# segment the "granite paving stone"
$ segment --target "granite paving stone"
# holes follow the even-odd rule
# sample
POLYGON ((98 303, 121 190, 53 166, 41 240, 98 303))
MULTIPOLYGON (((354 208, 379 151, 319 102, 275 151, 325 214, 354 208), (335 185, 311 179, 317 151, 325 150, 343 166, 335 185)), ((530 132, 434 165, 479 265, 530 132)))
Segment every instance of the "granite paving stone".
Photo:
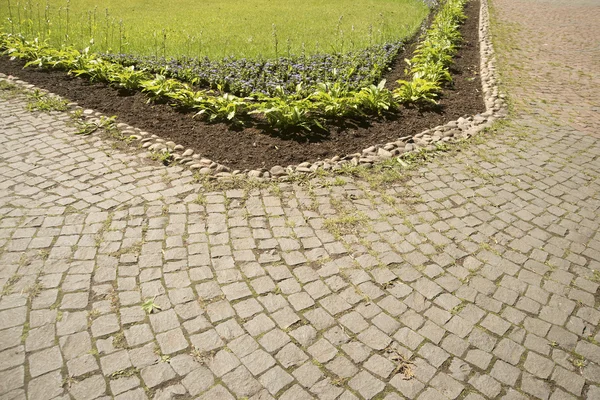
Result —
POLYGON ((63 362, 60 351, 58 346, 55 346, 48 349, 36 352, 28 356, 29 372, 32 377, 36 377, 51 371, 61 368, 63 364, 63 362))

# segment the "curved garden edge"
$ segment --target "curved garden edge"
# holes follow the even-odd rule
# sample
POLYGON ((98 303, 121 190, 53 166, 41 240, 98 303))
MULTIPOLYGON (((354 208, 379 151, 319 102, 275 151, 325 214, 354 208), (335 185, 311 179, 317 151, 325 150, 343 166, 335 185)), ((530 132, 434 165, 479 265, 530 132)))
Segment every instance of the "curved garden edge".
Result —
MULTIPOLYGON (((305 162, 285 168, 280 166, 275 166, 269 169, 238 171, 231 172, 228 167, 193 153, 193 151, 171 141, 166 141, 157 136, 123 123, 117 125, 123 136, 133 139, 133 144, 148 151, 139 155, 143 157, 150 157, 153 153, 167 151, 171 154, 174 161, 203 176, 210 178, 231 179, 232 176, 253 178, 264 180, 274 178, 284 180, 297 173, 310 174, 320 169, 327 170, 339 170, 344 164, 353 165, 371 165, 380 161, 422 149, 435 149, 438 143, 449 143, 471 136, 488 127, 497 119, 506 114, 505 102, 498 92, 493 51, 489 34, 489 18, 487 0, 480 0, 479 25, 480 71, 482 90, 486 111, 467 118, 461 118, 411 136, 402 137, 395 141, 380 145, 371 146, 360 152, 314 162, 305 162)), ((83 111, 83 115, 88 121, 97 123, 102 114, 90 109, 83 111)), ((81 113, 82 108, 74 103, 70 103, 71 112, 81 113)), ((34 88, 23 81, 16 80, 11 81, 27 88, 34 88)))

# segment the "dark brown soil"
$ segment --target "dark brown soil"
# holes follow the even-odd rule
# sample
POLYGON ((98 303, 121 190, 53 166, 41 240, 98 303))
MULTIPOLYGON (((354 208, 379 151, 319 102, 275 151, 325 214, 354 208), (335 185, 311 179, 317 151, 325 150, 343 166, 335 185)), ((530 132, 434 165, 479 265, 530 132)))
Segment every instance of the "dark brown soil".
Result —
MULTIPOLYGON (((285 135, 258 127, 238 128, 223 124, 208 124, 192 118, 193 114, 180 112, 165 104, 147 104, 145 95, 138 93, 129 96, 103 84, 91 84, 81 79, 68 76, 63 72, 37 70, 30 68, 22 69, 24 63, 4 56, 0 57, 0 72, 14 76, 76 102, 83 107, 94 109, 108 115, 116 115, 118 120, 195 150, 198 154, 235 169, 248 169, 269 168, 275 165, 284 166, 358 152, 372 145, 390 142, 404 136, 409 136, 465 115, 472 115, 485 110, 481 92, 479 72, 478 18, 479 10, 479 0, 473 0, 467 3, 465 12, 468 18, 461 29, 464 41, 452 67, 453 85, 444 90, 438 106, 434 109, 403 108, 398 112, 378 120, 362 121, 345 120, 343 124, 330 127, 329 132, 310 135, 285 135)), ((386 77, 390 83, 402 77, 405 66, 402 60, 410 54, 405 53, 398 56, 393 68, 386 77)))

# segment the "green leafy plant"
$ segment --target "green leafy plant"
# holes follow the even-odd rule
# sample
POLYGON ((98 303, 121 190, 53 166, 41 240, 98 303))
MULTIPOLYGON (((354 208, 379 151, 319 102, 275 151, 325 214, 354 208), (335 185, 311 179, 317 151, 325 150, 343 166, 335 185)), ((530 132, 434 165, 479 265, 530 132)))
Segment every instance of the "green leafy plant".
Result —
POLYGON ((262 95, 257 95, 259 102, 249 114, 263 114, 270 125, 281 130, 301 130, 310 131, 316 127, 323 129, 320 119, 315 113, 316 105, 311 101, 310 97, 304 97, 302 86, 298 85, 294 93, 290 94, 286 94, 282 87, 278 86, 275 90, 275 96, 271 97, 262 95))
MULTIPOLYGON (((154 79, 140 82, 140 88, 149 95, 149 101, 155 101, 164 98, 172 98, 172 96, 176 96, 180 92, 189 91, 189 86, 186 84, 174 79, 168 78, 164 75, 160 74, 156 74, 154 79)), ((185 94, 181 94, 183 97, 185 94)))
POLYGON ((407 62, 411 67, 410 69, 413 79, 420 79, 427 80, 431 82, 440 83, 444 82, 451 83, 452 81, 452 77, 447 67, 441 63, 425 62, 412 65, 408 59, 407 62))
POLYGON ((381 80, 378 85, 371 85, 360 90, 356 96, 356 101, 357 105, 362 112, 372 114, 380 114, 384 111, 387 111, 391 108, 396 106, 396 102, 392 93, 388 90, 385 87, 386 80, 381 80))
POLYGON ((419 64, 428 63, 441 64, 445 66, 452 64, 452 57, 457 50, 456 46, 447 38, 441 38, 437 40, 430 39, 423 42, 418 46, 412 59, 412 64, 419 64))
POLYGON ((155 298, 151 299, 147 299, 142 305, 142 309, 148 314, 152 314, 155 310, 162 310, 162 308, 154 302, 155 298))
POLYGON ((177 105, 184 108, 193 109, 205 99, 206 95, 205 91, 194 91, 190 89, 186 87, 182 88, 176 88, 170 92, 166 92, 164 96, 165 97, 173 101, 172 105, 177 105))
POLYGON ((264 102, 254 110, 249 113, 259 113, 263 114, 271 126, 283 130, 304 130, 311 131, 315 126, 323 128, 319 120, 310 116, 310 112, 314 105, 307 99, 298 100, 277 98, 273 98, 264 102))
POLYGON ((51 49, 47 41, 42 41, 38 38, 34 38, 31 42, 26 41, 24 37, 19 35, 8 35, 6 34, 2 37, 5 49, 4 53, 11 57, 11 59, 20 58, 18 59, 34 60, 42 57, 51 49))
POLYGON ((394 90, 394 94, 399 101, 407 103, 436 103, 435 98, 437 97, 437 93, 441 88, 437 83, 427 80, 419 78, 416 78, 410 81, 400 80, 396 82, 401 86, 394 90))
POLYGON ((324 115, 328 117, 338 117, 358 114, 359 112, 356 102, 356 98, 353 92, 347 90, 346 86, 338 82, 333 83, 319 83, 315 91, 310 97, 318 110, 324 115))
POLYGON ((215 97, 209 96, 203 97, 193 107, 200 110, 194 116, 206 116, 210 122, 223 121, 225 120, 232 121, 247 111, 247 104, 246 100, 225 92, 224 94, 215 97))
POLYGON ((73 49, 68 48, 62 49, 43 48, 39 53, 38 57, 26 63, 25 67, 32 66, 45 69, 52 69, 69 70, 76 66, 81 54, 73 49))
POLYGON ((80 77, 84 77, 88 79, 92 82, 110 82, 113 75, 118 72, 119 67, 111 63, 105 61, 99 58, 91 58, 86 64, 82 65, 80 69, 74 69, 69 71, 75 75, 80 77))
POLYGON ((130 66, 128 67, 120 68, 111 70, 108 80, 114 84, 118 87, 127 90, 135 90, 140 88, 142 82, 148 79, 148 73, 143 70, 136 70, 134 66, 130 66))

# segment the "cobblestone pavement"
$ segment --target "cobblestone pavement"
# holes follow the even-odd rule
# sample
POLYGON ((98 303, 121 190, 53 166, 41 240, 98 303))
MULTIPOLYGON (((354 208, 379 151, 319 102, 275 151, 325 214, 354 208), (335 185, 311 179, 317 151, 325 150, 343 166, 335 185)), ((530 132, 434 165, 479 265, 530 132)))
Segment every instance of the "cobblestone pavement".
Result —
POLYGON ((422 164, 405 179, 378 185, 389 171, 357 177, 320 177, 307 184, 288 184, 207 192, 180 168, 142 164, 137 156, 112 149, 109 141, 74 136, 65 114, 29 113, 20 99, 0 99, 0 357, 0 399, 105 398, 132 399, 207 398, 351 399, 356 398, 479 399, 483 398, 600 399, 600 233, 599 55, 600 6, 591 0, 570 2, 497 0, 493 2, 494 30, 507 86, 516 106, 513 118, 495 133, 422 164))

